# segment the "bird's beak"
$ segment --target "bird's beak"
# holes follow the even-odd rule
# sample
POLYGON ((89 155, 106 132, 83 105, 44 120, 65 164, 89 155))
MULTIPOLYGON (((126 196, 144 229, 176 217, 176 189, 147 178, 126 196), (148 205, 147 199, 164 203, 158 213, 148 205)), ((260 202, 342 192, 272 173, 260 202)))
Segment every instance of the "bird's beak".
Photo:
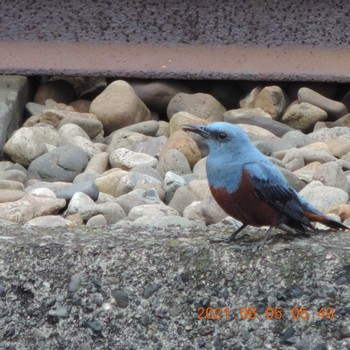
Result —
POLYGON ((184 131, 188 131, 199 134, 201 136, 205 138, 208 138, 209 134, 207 130, 206 129, 205 125, 200 125, 186 124, 182 126, 182 128, 184 131))

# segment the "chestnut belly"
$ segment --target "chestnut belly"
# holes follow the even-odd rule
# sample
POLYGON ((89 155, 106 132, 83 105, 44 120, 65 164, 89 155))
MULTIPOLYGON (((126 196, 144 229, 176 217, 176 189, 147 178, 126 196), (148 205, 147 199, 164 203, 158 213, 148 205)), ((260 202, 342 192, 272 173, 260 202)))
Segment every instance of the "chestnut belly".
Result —
POLYGON ((213 185, 209 187, 214 198, 223 210, 229 215, 245 224, 256 226, 278 226, 280 222, 282 214, 267 202, 259 198, 254 188, 250 182, 249 177, 244 171, 243 173, 240 184, 237 190, 232 193, 228 192, 225 187, 214 188, 213 185))

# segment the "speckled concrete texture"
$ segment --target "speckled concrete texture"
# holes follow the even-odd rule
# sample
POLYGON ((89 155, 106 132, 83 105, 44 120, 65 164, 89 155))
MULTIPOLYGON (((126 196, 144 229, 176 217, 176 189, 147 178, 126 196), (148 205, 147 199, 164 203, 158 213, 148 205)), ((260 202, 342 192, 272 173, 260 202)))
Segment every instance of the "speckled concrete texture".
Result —
POLYGON ((347 64, 350 60, 348 20, 350 12, 350 3, 344 0, 335 2, 323 1, 264 1, 260 0, 220 1, 208 0, 199 2, 187 1, 80 1, 70 0, 58 7, 56 2, 19 0, 15 2, 3 2, 1 9, 3 15, 0 24, 0 73, 33 75, 54 74, 98 75, 141 78, 222 79, 327 81, 350 82, 350 71, 347 64))
POLYGON ((266 45, 278 46, 283 45, 348 46, 349 34, 346 29, 350 11, 350 2, 343 0, 334 2, 313 0, 307 1, 271 1, 255 0, 225 1, 205 0, 200 2, 172 0, 158 1, 151 0, 143 1, 124 0, 120 1, 78 1, 74 0, 64 1, 61 6, 57 6, 57 2, 50 2, 42 0, 30 1, 20 0, 15 2, 3 1, 1 12, 6 15, 2 16, 0 35, 0 40, 81 41, 151 43, 201 44, 240 45, 266 45))
POLYGON ((350 348, 349 286, 350 282, 349 233, 323 233, 302 239, 272 235, 272 241, 259 253, 235 250, 232 246, 208 244, 208 237, 222 235, 228 228, 220 225, 209 229, 198 228, 186 229, 173 228, 166 230, 133 226, 83 230, 79 229, 55 230, 1 228, 0 241, 0 345, 1 350, 113 349, 117 350, 200 349, 216 350, 231 349, 241 350, 276 349, 322 350, 327 349, 341 350, 350 348), (208 317, 200 310, 209 308, 208 317))

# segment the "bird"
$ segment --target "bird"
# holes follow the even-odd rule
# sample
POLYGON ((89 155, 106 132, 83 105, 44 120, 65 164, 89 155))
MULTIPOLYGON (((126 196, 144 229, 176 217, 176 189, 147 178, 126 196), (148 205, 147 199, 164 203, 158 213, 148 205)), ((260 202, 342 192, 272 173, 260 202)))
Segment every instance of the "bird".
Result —
POLYGON ((247 134, 240 126, 225 122, 215 122, 208 125, 202 125, 186 124, 182 126, 183 130, 198 134, 206 140, 209 148, 209 152, 206 163, 207 176, 210 190, 214 198, 221 208, 230 216, 240 221, 242 225, 226 239, 211 240, 214 242, 220 242, 231 243, 235 241, 238 234, 249 225, 257 227, 265 226, 269 227, 262 241, 257 243, 256 248, 260 249, 264 246, 271 231, 276 227, 288 232, 296 232, 300 234, 305 234, 315 230, 311 222, 318 222, 336 230, 349 230, 347 226, 328 217, 312 205, 291 187, 280 170, 262 153, 253 145, 247 134))

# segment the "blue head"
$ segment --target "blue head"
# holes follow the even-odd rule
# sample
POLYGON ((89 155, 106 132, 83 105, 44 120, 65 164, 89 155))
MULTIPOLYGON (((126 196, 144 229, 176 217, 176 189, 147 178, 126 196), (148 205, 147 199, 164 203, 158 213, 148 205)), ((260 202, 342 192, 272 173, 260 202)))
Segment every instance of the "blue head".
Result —
POLYGON ((203 137, 207 141, 210 152, 209 156, 218 157, 223 154, 227 156, 231 155, 238 158, 241 155, 247 155, 247 153, 257 151, 250 141, 245 131, 240 127, 236 125, 224 122, 216 122, 206 126, 202 125, 187 125, 183 127, 184 130, 196 133, 203 137))

